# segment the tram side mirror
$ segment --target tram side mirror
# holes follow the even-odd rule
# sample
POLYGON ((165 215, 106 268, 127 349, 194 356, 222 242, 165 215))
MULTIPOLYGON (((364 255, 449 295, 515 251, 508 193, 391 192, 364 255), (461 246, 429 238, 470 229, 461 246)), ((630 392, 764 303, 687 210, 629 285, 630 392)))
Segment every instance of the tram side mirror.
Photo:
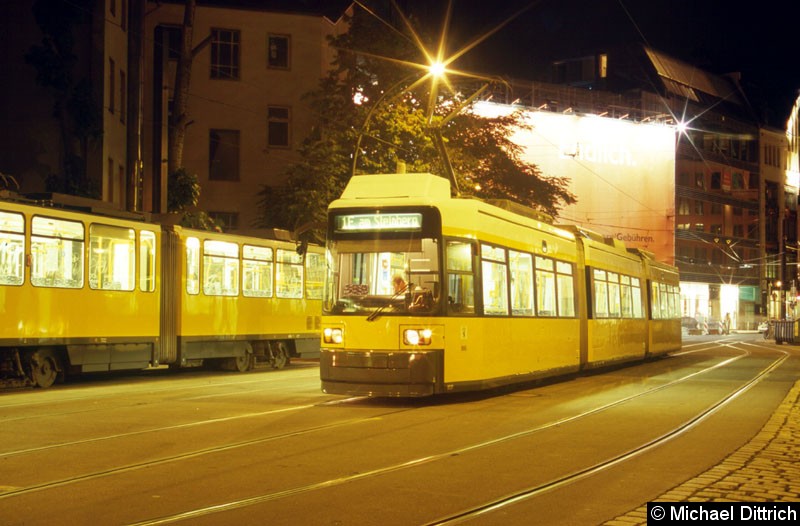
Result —
POLYGON ((296 250, 297 254, 301 256, 305 255, 307 251, 308 245, 307 241, 302 241, 297 245, 296 250))

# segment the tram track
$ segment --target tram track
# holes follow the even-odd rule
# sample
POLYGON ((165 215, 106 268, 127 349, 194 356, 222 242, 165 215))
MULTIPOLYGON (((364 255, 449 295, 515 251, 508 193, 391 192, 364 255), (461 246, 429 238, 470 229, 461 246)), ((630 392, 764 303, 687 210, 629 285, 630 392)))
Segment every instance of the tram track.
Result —
MULTIPOLYGON (((131 526, 150 526, 185 521, 219 513, 228 512, 289 497, 377 477, 421 466, 471 452, 495 446, 588 417, 648 395, 658 392, 719 368, 726 366, 751 354, 748 350, 738 349, 733 345, 724 345, 742 353, 698 371, 693 372, 655 387, 603 404, 588 410, 527 429, 492 439, 362 472, 286 489, 190 510, 175 514, 132 523, 131 526)), ((443 518, 431 524, 446 524, 450 521, 461 521, 514 503, 577 481, 648 451, 684 433, 697 425, 758 383, 788 358, 788 353, 783 352, 783 356, 773 361, 747 382, 686 422, 648 442, 600 463, 559 478, 471 508, 443 518)))
MULTIPOLYGON (((306 404, 295 406, 216 418, 206 419, 121 433, 112 434, 39 446, 7 451, 0 451, 0 458, 9 458, 15 456, 80 445, 84 445, 118 439, 122 439, 149 434, 224 423, 242 419, 255 418, 301 410, 319 406, 347 404, 364 399, 361 397, 342 398, 316 404, 306 404)), ((615 402, 580 415, 582 417, 627 401, 631 398, 644 395, 668 387, 675 382, 669 383, 615 402)), ((687 380, 696 375, 725 365, 734 359, 744 358, 744 354, 738 357, 731 358, 702 371, 693 373, 684 377, 677 381, 687 380)), ((47 417, 60 416, 73 416, 76 411, 43 415, 47 417)), ((571 418, 564 420, 559 420, 554 425, 568 422, 571 418)), ((2 421, 9 422, 23 418, 10 418, 2 421)), ((241 381, 222 385, 241 385, 241 381)), ((24 418, 41 418, 41 414, 24 418)))
POLYGON ((613 467, 621 463, 636 457, 680 436, 692 429, 710 417, 757 384, 789 358, 789 353, 782 351, 783 356, 764 368, 754 377, 749 381, 689 420, 667 432, 639 446, 630 449, 606 460, 556 479, 524 489, 509 495, 465 509, 425 524, 425 526, 444 526, 461 523, 489 513, 496 512, 547 492, 569 485, 613 467))
MULTIPOLYGON (((44 490, 60 487, 67 485, 148 468, 219 453, 240 448, 264 444, 276 441, 290 439, 317 432, 378 420, 390 414, 405 411, 400 410, 364 418, 350 419, 269 436, 186 452, 139 463, 135 463, 58 480, 34 485, 23 488, 9 490, 0 494, 0 500, 44 490)), ((296 409, 303 409, 314 405, 295 408, 296 409)), ((7 456, 7 454, 1 454, 0 458, 7 456)), ((59 447, 65 447, 65 443, 59 447)))
MULTIPOLYGON (((225 397, 250 393, 261 393, 284 390, 283 383, 296 381, 300 379, 318 379, 318 373, 315 369, 307 375, 276 376, 267 382, 263 378, 251 379, 238 378, 240 379, 211 384, 181 385, 177 386, 173 383, 163 386, 148 387, 147 395, 170 394, 170 401, 190 401, 225 397), (253 384, 259 387, 245 391, 239 391, 235 393, 218 393, 189 396, 187 394, 201 390, 218 389, 242 385, 253 384), (186 396, 177 395, 178 392, 187 392, 186 396)), ((69 390, 60 391, 57 387, 35 394, 43 396, 30 399, 31 393, 24 393, 24 400, 17 402, 0 398, 0 410, 22 410, 29 408, 69 404, 97 400, 98 394, 95 390, 90 394, 65 395, 69 390)), ((91 406, 93 407, 38 413, 25 414, 0 418, 1 423, 18 422, 28 420, 91 413, 111 409, 107 406, 91 406)), ((133 386, 129 385, 102 387, 104 396, 120 396, 135 395, 142 384, 137 383, 133 386)), ((163 400, 158 399, 147 402, 135 401, 126 403, 127 407, 137 406, 142 408, 163 403, 163 400)), ((123 406, 113 406, 116 409, 123 406)))

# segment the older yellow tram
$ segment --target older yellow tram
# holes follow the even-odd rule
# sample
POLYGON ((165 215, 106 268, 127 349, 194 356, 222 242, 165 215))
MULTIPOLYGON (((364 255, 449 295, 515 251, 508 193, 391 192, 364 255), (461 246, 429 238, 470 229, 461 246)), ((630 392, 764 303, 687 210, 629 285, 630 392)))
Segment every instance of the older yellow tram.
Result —
POLYGON ((321 246, 311 246, 299 251, 295 241, 223 234, 154 223, 106 209, 80 211, 11 200, 0 202, 0 374, 0 383, 47 387, 66 374, 164 366, 181 367, 213 364, 222 368, 243 371, 260 364, 278 368, 287 364, 291 356, 318 355, 321 302, 324 276, 324 254, 321 246))
POLYGON ((452 198, 448 180, 429 174, 384 174, 353 177, 342 195, 330 205, 327 246, 327 274, 323 308, 320 371, 322 388, 326 393, 377 396, 423 396, 447 392, 483 389, 668 353, 680 348, 678 272, 674 267, 655 261, 648 252, 627 249, 623 244, 574 227, 555 227, 545 216, 511 203, 452 198))

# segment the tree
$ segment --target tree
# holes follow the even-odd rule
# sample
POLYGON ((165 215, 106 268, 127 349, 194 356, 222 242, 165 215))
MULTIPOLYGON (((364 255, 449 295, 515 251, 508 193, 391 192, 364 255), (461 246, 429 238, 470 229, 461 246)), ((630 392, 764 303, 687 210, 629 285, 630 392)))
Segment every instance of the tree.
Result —
POLYGON ((168 172, 171 176, 182 167, 183 150, 185 139, 186 128, 189 121, 188 112, 188 98, 191 79, 193 52, 192 46, 194 22, 196 7, 196 0, 186 0, 184 11, 183 24, 181 28, 181 43, 176 72, 173 106, 169 121, 168 152, 168 172))
MULTIPOLYGON (((561 177, 545 177, 536 166, 522 162, 520 147, 510 141, 511 132, 526 126, 519 113, 487 120, 465 110, 454 117, 449 113, 466 101, 458 88, 475 89, 475 81, 431 97, 431 82, 415 83, 422 75, 419 68, 408 64, 426 64, 413 38, 406 33, 390 30, 372 14, 357 10, 351 19, 349 32, 331 40, 331 45, 338 51, 334 66, 316 89, 306 96, 317 124, 300 148, 301 160, 287 169, 286 183, 279 187, 264 187, 259 196, 261 225, 296 230, 324 224, 327 203, 338 197, 353 173, 394 173, 400 160, 410 172, 429 172, 446 175, 441 152, 436 146, 431 131, 439 129, 462 192, 482 198, 508 198, 555 216, 562 206, 577 201, 568 190, 568 180, 561 177), (429 99, 434 99, 435 109, 427 105, 429 99)), ((325 232, 318 229, 309 236, 321 240, 325 232)))
POLYGON ((180 168, 170 174, 168 181, 168 213, 180 215, 179 225, 205 230, 222 231, 221 227, 205 212, 197 209, 197 205, 201 190, 197 175, 188 173, 185 168, 180 168))
POLYGON ((77 0, 73 2, 64 2, 60 0, 37 0, 33 6, 34 18, 42 33, 41 43, 31 47, 25 57, 26 62, 36 69, 36 82, 49 90, 53 97, 53 117, 58 121, 61 141, 60 154, 61 174, 51 174, 46 182, 48 190, 96 198, 99 193, 97 184, 87 177, 87 158, 90 141, 102 136, 102 119, 101 108, 92 92, 88 75, 79 76, 78 58, 75 53, 75 32, 85 32, 90 22, 92 3, 87 0, 77 0))

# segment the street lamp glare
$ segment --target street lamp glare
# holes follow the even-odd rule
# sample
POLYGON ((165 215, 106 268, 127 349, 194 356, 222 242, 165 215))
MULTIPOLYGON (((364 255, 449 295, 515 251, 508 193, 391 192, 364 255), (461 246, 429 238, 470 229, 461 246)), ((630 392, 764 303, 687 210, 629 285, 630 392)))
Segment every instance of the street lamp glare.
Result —
POLYGON ((445 72, 445 65, 441 62, 436 62, 432 63, 429 67, 429 73, 434 77, 441 77, 445 72))

